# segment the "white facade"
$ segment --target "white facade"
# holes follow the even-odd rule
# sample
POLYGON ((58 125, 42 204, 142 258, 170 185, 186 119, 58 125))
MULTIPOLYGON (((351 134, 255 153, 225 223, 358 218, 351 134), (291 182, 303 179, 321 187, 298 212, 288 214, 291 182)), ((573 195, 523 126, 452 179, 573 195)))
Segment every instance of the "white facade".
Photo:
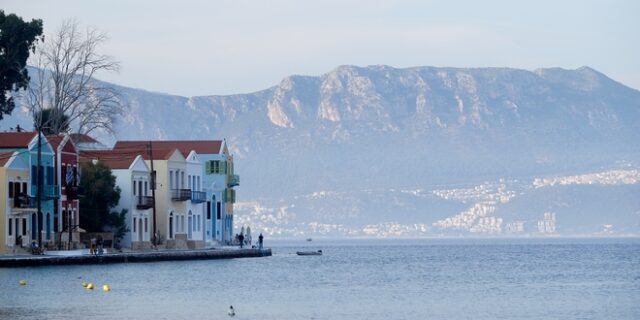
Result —
POLYGON ((202 164, 197 153, 192 150, 186 158, 186 189, 191 189, 191 200, 186 202, 186 212, 187 216, 186 231, 188 241, 200 241, 202 244, 194 244, 193 247, 200 247, 204 245, 204 231, 206 202, 206 193, 203 192, 202 187, 202 175, 203 173, 202 164))
POLYGON ((123 209, 127 210, 126 220, 129 231, 124 236, 121 243, 123 247, 138 249, 150 247, 152 215, 152 211, 150 199, 151 195, 151 185, 150 170, 144 161, 141 156, 137 156, 132 162, 130 167, 126 169, 112 169, 112 173, 116 178, 116 184, 121 190, 119 205, 114 209, 119 212, 123 209))

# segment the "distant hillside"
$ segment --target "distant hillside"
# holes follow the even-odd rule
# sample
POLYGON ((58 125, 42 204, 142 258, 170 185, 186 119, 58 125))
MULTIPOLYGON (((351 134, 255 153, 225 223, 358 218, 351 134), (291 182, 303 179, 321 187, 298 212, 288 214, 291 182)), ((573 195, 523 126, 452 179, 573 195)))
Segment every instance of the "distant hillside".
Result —
MULTIPOLYGON (((238 196, 240 202, 237 220, 282 232, 285 237, 320 232, 318 225, 334 225, 331 235, 370 235, 363 231, 367 225, 424 225, 423 235, 437 234, 433 223, 472 209, 473 204, 443 199, 432 195, 421 197, 397 191, 453 189, 457 186, 472 187, 503 180, 527 195, 496 206, 486 217, 532 221, 546 210, 557 211, 558 222, 572 224, 559 228, 557 232, 588 233, 600 229, 606 219, 593 219, 598 213, 580 206, 587 200, 612 206, 604 215, 615 216, 616 225, 627 224, 624 232, 640 232, 637 221, 640 204, 635 200, 637 185, 625 185, 598 189, 570 187, 571 191, 550 187, 545 190, 527 189, 535 178, 573 175, 639 166, 640 158, 640 92, 625 86, 588 67, 571 70, 556 68, 531 71, 505 68, 481 68, 473 69, 422 67, 398 69, 387 66, 342 66, 322 76, 289 76, 276 86, 254 93, 226 96, 181 97, 127 88, 121 88, 129 109, 118 124, 116 137, 101 137, 108 143, 118 139, 186 139, 227 138, 236 157, 236 169, 242 178, 238 196), (559 197, 558 191, 570 206, 566 207, 545 206, 540 203, 559 197), (594 201, 594 193, 607 195, 607 201, 594 201), (569 214, 588 214, 590 218, 565 218, 569 214), (620 195, 619 201, 610 201, 614 195, 620 195)), ((0 131, 18 123, 25 127, 32 127, 24 110, 16 110, 9 119, 0 123, 0 131)), ((377 227, 368 226, 374 235, 377 227)), ((470 233, 464 229, 455 232, 470 233)))

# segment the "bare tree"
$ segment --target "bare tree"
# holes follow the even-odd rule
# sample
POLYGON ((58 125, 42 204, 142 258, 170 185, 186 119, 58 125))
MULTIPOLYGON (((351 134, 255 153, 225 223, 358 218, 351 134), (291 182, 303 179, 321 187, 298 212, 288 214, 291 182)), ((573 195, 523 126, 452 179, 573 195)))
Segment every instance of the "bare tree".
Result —
POLYGON ((110 56, 98 53, 99 48, 107 39, 106 35, 93 28, 87 28, 85 32, 80 31, 76 20, 66 20, 61 26, 57 33, 47 37, 43 45, 39 46, 31 60, 31 65, 37 67, 36 74, 29 87, 28 102, 34 117, 34 123, 41 128, 46 126, 51 133, 60 133, 69 129, 81 133, 87 134, 97 129, 105 130, 112 134, 114 122, 124 106, 118 92, 115 87, 96 80, 94 76, 100 72, 119 72, 119 63, 110 56), (51 110, 48 117, 43 117, 43 110, 51 110))

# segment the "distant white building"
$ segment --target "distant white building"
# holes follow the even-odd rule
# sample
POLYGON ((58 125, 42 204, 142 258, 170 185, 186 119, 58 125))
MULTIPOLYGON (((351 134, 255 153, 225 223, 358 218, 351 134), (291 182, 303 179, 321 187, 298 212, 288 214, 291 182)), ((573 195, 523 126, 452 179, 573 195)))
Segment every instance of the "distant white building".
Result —
POLYGON ((511 221, 513 222, 508 222, 505 229, 507 233, 517 234, 519 233, 523 233, 524 231, 524 221, 511 221))
POLYGON ((539 220, 538 223, 538 232, 541 233, 547 234, 551 233, 555 233, 556 229, 556 218, 555 213, 552 213, 548 212, 543 214, 543 220, 539 220))

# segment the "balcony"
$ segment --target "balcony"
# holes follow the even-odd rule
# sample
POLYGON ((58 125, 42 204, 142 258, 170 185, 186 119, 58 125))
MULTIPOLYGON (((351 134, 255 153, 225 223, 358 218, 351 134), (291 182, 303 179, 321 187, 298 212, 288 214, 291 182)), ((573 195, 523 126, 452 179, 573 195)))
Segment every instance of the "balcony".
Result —
POLYGON ((13 208, 35 208, 37 207, 36 198, 34 197, 30 197, 23 193, 13 198, 13 208))
POLYGON ((228 187, 230 187, 239 186, 240 182, 240 180, 239 175, 234 175, 236 174, 228 176, 228 187))
POLYGON ((84 188, 83 188, 79 186, 68 186, 66 187, 65 188, 65 193, 67 200, 76 200, 84 196, 84 188))
MULTIPOLYGON (((42 188, 42 200, 46 200, 57 199, 60 197, 60 189, 58 185, 43 185, 42 188)), ((32 185, 31 188, 31 192, 34 197, 37 197, 37 185, 32 185)))
POLYGON ((194 203, 200 203, 205 202, 207 198, 206 196, 206 192, 198 191, 191 191, 191 202, 194 203))
POLYGON ((191 190, 189 189, 175 189, 171 190, 171 200, 174 201, 186 201, 191 199, 191 190))
POLYGON ((137 199, 137 203, 136 208, 140 210, 145 210, 151 208, 153 205, 153 197, 149 196, 138 196, 137 199))

